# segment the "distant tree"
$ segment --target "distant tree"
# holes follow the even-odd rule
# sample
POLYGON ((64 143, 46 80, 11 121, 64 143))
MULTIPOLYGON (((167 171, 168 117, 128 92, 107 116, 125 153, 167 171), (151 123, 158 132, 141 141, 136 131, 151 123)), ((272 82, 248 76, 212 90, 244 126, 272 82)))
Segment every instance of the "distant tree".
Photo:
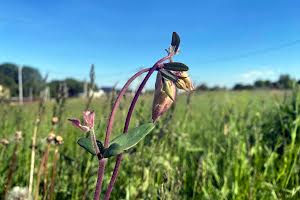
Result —
POLYGON ((239 83, 237 83, 237 85, 236 83, 232 89, 235 90, 251 90, 255 88, 253 86, 249 84, 244 84, 246 85, 239 83))
POLYGON ((287 74, 284 74, 280 75, 280 76, 277 83, 278 83, 278 84, 281 90, 282 89, 288 89, 292 88, 293 82, 294 80, 287 74))
MULTIPOLYGON (((10 63, 5 63, 0 65, 0 84, 1 84, 7 87, 10 91, 12 96, 17 96, 18 94, 18 67, 16 64, 10 63)), ((23 89, 23 93, 25 97, 30 95, 29 94, 29 88, 32 88, 33 94, 33 95, 37 96, 39 94, 39 90, 42 82, 42 78, 40 72, 36 69, 32 67, 28 66, 24 66, 22 69, 23 89)))
POLYGON ((75 79, 71 78, 67 78, 65 81, 67 85, 68 89, 69 96, 71 97, 78 96, 80 92, 81 94, 83 91, 83 84, 85 84, 81 81, 79 81, 75 79))
POLYGON ((257 80, 255 81, 253 86, 255 87, 253 88, 271 88, 272 86, 272 85, 271 81, 267 80, 257 80))
POLYGON ((22 73, 23 85, 24 91, 23 89, 24 96, 28 96, 30 95, 29 92, 31 88, 33 92, 33 96, 38 96, 41 89, 42 83, 43 83, 43 79, 39 71, 33 67, 25 66, 22 69, 22 73))
POLYGON ((219 86, 217 85, 214 86, 208 89, 211 91, 218 91, 223 89, 219 86))
POLYGON ((0 65, 0 84, 5 86, 5 87, 9 88, 11 95, 14 96, 18 94, 18 69, 17 65, 10 63, 4 63, 0 65))
POLYGON ((69 97, 73 97, 77 96, 81 93, 83 92, 83 86, 84 82, 72 78, 68 78, 64 80, 54 80, 49 83, 51 97, 56 97, 57 95, 58 90, 60 85, 61 84, 65 82, 68 88, 68 95, 69 97))
POLYGON ((254 87, 257 88, 264 88, 265 86, 265 82, 262 80, 256 80, 254 83, 254 87))
POLYGON ((201 84, 196 87, 196 90, 203 91, 207 91, 209 89, 207 85, 204 83, 201 84))

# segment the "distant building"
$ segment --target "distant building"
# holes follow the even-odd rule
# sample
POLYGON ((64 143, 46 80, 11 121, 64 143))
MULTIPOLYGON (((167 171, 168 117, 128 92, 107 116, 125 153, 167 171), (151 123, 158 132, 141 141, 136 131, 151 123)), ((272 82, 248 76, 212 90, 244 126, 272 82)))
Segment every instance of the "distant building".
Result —
POLYGON ((92 94, 94 98, 99 98, 105 94, 106 93, 102 90, 100 89, 96 91, 91 91, 89 92, 91 97, 92 94))
POLYGON ((103 96, 104 94, 105 96, 105 92, 101 89, 94 91, 93 90, 89 92, 89 95, 87 95, 87 92, 79 93, 79 94, 78 96, 82 98, 87 98, 88 96, 92 96, 93 94, 93 98, 99 98, 103 96))
POLYGON ((4 98, 9 99, 10 97, 10 90, 7 88, 1 85, 0 86, 0 98, 4 98))

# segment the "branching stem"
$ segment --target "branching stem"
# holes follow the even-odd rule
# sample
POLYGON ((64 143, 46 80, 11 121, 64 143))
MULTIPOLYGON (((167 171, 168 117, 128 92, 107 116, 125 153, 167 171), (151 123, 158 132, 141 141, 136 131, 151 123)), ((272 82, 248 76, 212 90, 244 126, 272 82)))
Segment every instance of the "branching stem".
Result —
MULTIPOLYGON (((138 77, 144 73, 150 70, 150 68, 145 68, 147 69, 143 69, 138 72, 129 79, 123 87, 118 95, 111 112, 108 122, 104 144, 104 147, 107 148, 109 144, 110 137, 112 132, 113 123, 114 123, 115 114, 122 98, 128 89, 131 83, 138 77)), ((101 159, 99 162, 98 173, 98 177, 96 185, 96 187, 94 195, 94 200, 98 200, 100 196, 103 180, 106 163, 106 159, 101 159)))
MULTIPOLYGON (((129 109, 127 115, 124 127, 123 133, 126 134, 128 130, 130 122, 132 115, 134 109, 138 99, 141 94, 144 87, 149 79, 153 73, 158 68, 160 64, 166 60, 170 59, 174 54, 172 53, 167 56, 163 58, 156 62, 153 66, 148 72, 138 89, 132 101, 129 109)), ((109 200, 110 196, 114 186, 116 179, 118 175, 119 170, 122 159, 122 154, 118 154, 114 170, 108 187, 105 196, 104 200, 109 200)))

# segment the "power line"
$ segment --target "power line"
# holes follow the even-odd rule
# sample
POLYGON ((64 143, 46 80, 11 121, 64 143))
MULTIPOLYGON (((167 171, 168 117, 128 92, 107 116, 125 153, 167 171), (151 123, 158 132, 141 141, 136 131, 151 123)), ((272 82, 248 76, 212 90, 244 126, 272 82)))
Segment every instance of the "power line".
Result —
POLYGON ((205 64, 214 63, 230 61, 236 60, 240 59, 245 58, 256 55, 265 54, 270 52, 275 51, 282 49, 299 44, 300 43, 300 39, 289 42, 285 43, 284 43, 280 45, 272 47, 262 49, 253 51, 250 51, 246 53, 233 56, 231 56, 220 58, 212 59, 205 62, 201 62, 200 64, 205 64))

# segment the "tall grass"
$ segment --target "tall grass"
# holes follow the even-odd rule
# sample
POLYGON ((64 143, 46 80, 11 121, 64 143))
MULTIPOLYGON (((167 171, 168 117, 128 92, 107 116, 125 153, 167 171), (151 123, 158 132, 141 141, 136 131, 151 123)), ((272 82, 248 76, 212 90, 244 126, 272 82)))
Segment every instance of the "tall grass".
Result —
MULTIPOLYGON (((127 152, 123 157, 124 161, 112 195, 112 199, 262 199, 300 199, 300 148, 299 127, 300 119, 299 110, 300 106, 299 91, 294 92, 270 91, 234 92, 215 92, 195 93, 191 96, 179 96, 175 106, 169 112, 159 123, 154 131, 135 147, 127 152)), ((17 159, 10 189, 14 186, 28 187, 30 164, 30 147, 34 120, 39 107, 35 104, 26 105, 21 109, 17 105, 0 104, 0 138, 10 139, 10 144, 6 146, 0 145, 0 186, 4 186, 7 180, 12 159, 17 159), (14 153, 15 144, 14 137, 17 120, 21 121, 18 126, 24 132, 24 137, 18 144, 17 158, 14 153)), ((74 141, 82 134, 67 123, 61 123, 60 132, 64 138, 64 144, 57 148, 51 148, 49 154, 49 161, 53 161, 56 149, 58 149, 60 157, 55 164, 56 168, 55 184, 50 198, 57 199, 92 199, 98 163, 81 149, 74 141)), ((46 139, 51 126, 53 103, 47 103, 43 121, 40 125, 36 143, 36 154, 35 159, 37 172, 47 146, 46 139)), ((100 122, 106 121, 109 111, 110 104, 109 97, 92 100, 89 107, 96 112, 98 120, 96 133, 103 133, 96 136, 103 141, 105 128, 100 122)), ((150 113, 152 101, 151 95, 143 95, 132 122, 137 125, 151 118, 150 113)), ((66 101, 63 116, 77 116, 86 106, 84 101, 76 99, 66 101)), ((113 131, 113 137, 122 132, 123 124, 118 122, 124 120, 126 113, 121 111, 116 120, 116 125, 113 131)), ((107 164, 108 172, 113 170, 115 159, 109 159, 107 164)), ((47 162, 48 170, 53 169, 53 162, 47 162)), ((44 193, 44 186, 40 184, 40 194, 44 193)), ((4 187, 0 187, 0 195, 4 196, 4 187)), ((126 101, 121 106, 127 108, 130 103, 126 101)), ((107 186, 109 180, 105 179, 103 184, 107 186)), ((33 185, 37 185, 35 176, 33 185)))

